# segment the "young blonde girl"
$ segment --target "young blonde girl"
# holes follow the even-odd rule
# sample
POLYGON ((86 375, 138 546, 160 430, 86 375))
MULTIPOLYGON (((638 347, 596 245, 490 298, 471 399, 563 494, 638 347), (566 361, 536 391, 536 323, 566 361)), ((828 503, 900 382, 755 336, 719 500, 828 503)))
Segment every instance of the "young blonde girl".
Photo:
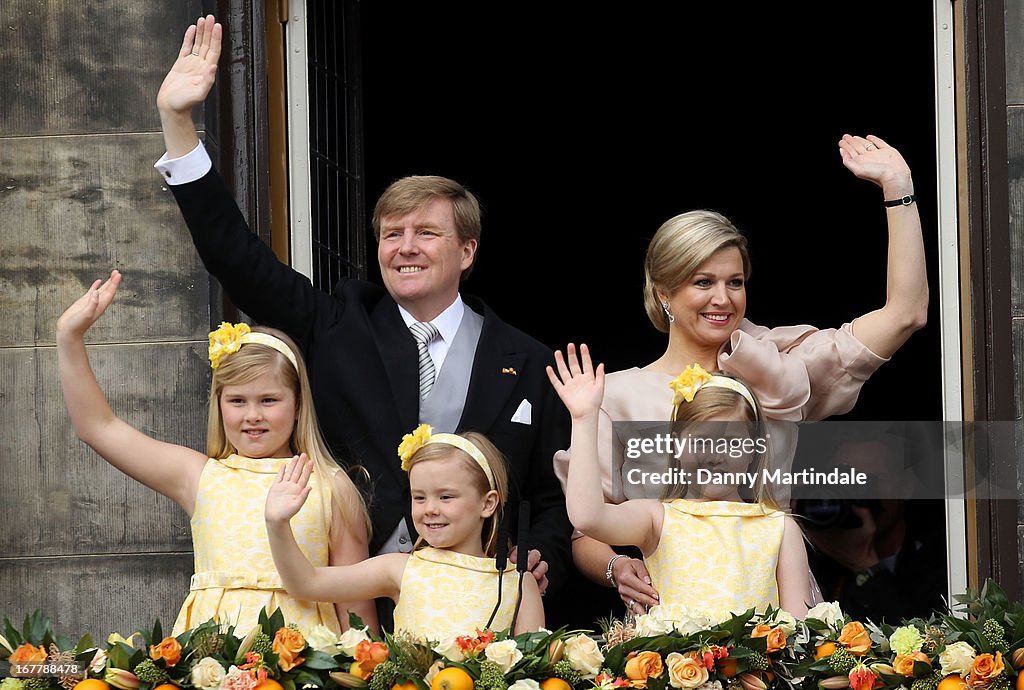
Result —
MULTIPOLYGON (((677 497, 668 500, 632 499, 617 505, 604 503, 597 460, 597 419, 604 392, 604 365, 594 369, 586 345, 581 346, 578 359, 575 345, 569 344, 567 358, 556 352, 557 373, 549 366, 548 376, 572 416, 572 458, 568 469, 567 506, 570 520, 579 531, 604 543, 637 546, 641 550, 654 587, 660 594, 660 617, 670 620, 702 618, 713 624, 750 608, 781 607, 795 616, 803 617, 809 595, 809 578, 806 554, 799 526, 762 493, 758 501, 744 502, 737 484, 724 481, 699 483, 696 469, 721 479, 729 472, 750 471, 751 455, 699 457, 680 468, 689 471, 689 481, 678 484, 677 497)), ((762 421, 757 400, 746 385, 730 377, 709 374, 696 365, 689 367, 685 381, 676 380, 677 398, 673 419, 682 422, 706 422, 705 435, 726 442, 747 440, 752 451, 757 439, 752 438, 750 426, 762 421)))
POLYGON ((267 497, 265 516, 274 560, 288 590, 302 597, 320 600, 387 597, 395 601, 394 628, 434 641, 473 633, 477 629, 502 630, 514 626, 514 632, 535 631, 544 625, 543 609, 536 580, 530 576, 522 578, 522 600, 516 617, 517 583, 514 564, 508 564, 500 577, 494 561, 498 546, 498 528, 507 495, 507 473, 501 453, 480 433, 433 434, 430 425, 422 425, 405 437, 399 449, 402 467, 409 472, 413 522, 420 539, 413 553, 385 553, 355 565, 340 567, 314 567, 298 548, 289 521, 306 501, 311 462, 294 462, 280 472, 267 497))
POLYGON ((316 498, 297 516, 294 525, 306 553, 319 564, 354 563, 367 558, 368 522, 363 501, 351 480, 331 459, 316 424, 306 371, 298 350, 284 334, 268 329, 251 330, 246 324, 224 324, 210 336, 210 360, 213 368, 206 453, 151 438, 118 418, 111 409, 91 369, 83 336, 110 306, 122 279, 115 270, 106 282, 95 281, 88 291, 64 312, 57 322, 57 345, 60 377, 66 404, 77 436, 117 469, 178 503, 190 517, 196 567, 189 593, 173 626, 175 635, 213 618, 235 625, 241 635, 256 625, 260 611, 281 609, 286 621, 307 630, 319 624, 340 633, 350 607, 373 626, 377 622, 372 602, 350 599, 335 605, 297 597, 285 590, 274 567, 261 513, 268 488, 290 457, 302 453, 316 468, 312 485, 316 498))

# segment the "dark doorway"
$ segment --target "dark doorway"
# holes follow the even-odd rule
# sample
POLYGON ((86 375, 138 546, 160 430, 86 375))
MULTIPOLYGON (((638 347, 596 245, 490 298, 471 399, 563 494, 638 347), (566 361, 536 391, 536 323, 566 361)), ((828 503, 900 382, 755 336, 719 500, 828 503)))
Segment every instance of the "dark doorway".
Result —
POLYGON ((842 166, 836 143, 844 133, 878 135, 900 150, 912 166, 925 234, 932 297, 929 322, 865 386, 857 406, 846 418, 864 420, 939 420, 942 414, 938 293, 935 115, 932 4, 925 1, 809 4, 656 3, 624 6, 504 5, 473 2, 417 3, 376 0, 362 4, 365 123, 366 197, 370 205, 392 180, 408 174, 441 174, 461 181, 479 196, 485 206, 484 233, 478 264, 464 291, 483 297, 502 317, 554 348, 585 341, 611 371, 649 363, 663 352, 666 340, 649 324, 642 307, 643 258, 648 239, 665 219, 692 208, 711 208, 727 215, 749 236, 754 269, 748 295, 748 317, 757 324, 836 327, 883 304, 885 296, 886 223, 880 188, 854 177, 842 166))

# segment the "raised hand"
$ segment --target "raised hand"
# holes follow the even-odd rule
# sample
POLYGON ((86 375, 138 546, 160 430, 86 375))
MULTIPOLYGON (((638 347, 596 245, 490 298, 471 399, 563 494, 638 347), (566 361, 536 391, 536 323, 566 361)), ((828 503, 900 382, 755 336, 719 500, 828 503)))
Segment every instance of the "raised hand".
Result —
POLYGON ((161 85, 157 98, 157 105, 161 113, 190 114, 195 106, 203 102, 214 84, 221 49, 222 35, 222 26, 215 22, 213 15, 208 15, 186 30, 177 59, 161 85))
POLYGON ((105 282, 97 279, 85 293, 69 307, 65 311, 58 319, 56 327, 58 336, 67 335, 81 337, 99 319, 109 306, 114 298, 121 281, 121 275, 117 270, 113 270, 105 282))
POLYGON ((312 473, 313 461, 303 453, 293 457, 278 473, 268 492, 265 509, 265 518, 268 523, 280 523, 289 521, 301 508, 311 490, 308 481, 312 473))
POLYGON ((888 199, 890 194, 913 194, 913 187, 910 168, 898 150, 892 147, 880 138, 872 135, 866 137, 852 136, 846 133, 838 143, 844 166, 859 178, 871 181, 884 188, 888 199))
POLYGON ((574 419, 597 413, 603 400, 604 388, 604 366, 600 363, 596 369, 593 368, 587 345, 581 344, 578 359, 575 345, 570 343, 567 348, 568 364, 560 351, 556 351, 555 358, 558 371, 557 376, 551 366, 546 368, 549 380, 574 419))

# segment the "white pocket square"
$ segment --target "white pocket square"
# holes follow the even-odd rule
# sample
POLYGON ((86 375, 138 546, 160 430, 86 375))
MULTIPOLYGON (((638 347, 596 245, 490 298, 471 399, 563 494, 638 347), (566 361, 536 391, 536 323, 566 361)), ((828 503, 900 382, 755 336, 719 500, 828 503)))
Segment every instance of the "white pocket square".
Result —
POLYGON ((532 407, 527 399, 523 399, 515 412, 511 418, 512 422, 520 423, 526 425, 532 425, 532 407))

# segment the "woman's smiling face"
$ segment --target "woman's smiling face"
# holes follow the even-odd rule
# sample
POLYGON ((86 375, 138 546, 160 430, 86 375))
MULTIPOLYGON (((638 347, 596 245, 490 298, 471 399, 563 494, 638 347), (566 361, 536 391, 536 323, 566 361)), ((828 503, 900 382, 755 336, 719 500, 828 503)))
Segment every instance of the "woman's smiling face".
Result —
POLYGON ((699 266, 692 276, 670 296, 659 295, 663 301, 667 301, 669 310, 674 319, 670 326, 671 332, 680 336, 687 342, 700 347, 718 347, 725 343, 744 317, 746 306, 744 267, 741 252, 737 247, 731 246, 720 250, 699 266))

